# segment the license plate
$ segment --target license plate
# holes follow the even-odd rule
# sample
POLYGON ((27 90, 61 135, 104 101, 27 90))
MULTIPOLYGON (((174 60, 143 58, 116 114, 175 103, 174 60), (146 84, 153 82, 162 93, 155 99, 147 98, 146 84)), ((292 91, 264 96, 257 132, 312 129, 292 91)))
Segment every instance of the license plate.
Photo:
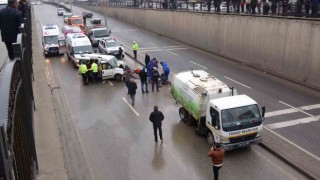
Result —
POLYGON ((249 142, 245 142, 238 144, 238 147, 241 147, 249 145, 249 142))

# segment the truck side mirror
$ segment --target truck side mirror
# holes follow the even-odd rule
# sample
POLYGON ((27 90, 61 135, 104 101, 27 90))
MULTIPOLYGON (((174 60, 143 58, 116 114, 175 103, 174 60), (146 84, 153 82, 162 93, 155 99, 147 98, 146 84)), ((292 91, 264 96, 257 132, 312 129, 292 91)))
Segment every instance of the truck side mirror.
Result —
POLYGON ((266 111, 265 106, 263 106, 262 109, 262 116, 264 119, 265 115, 265 109, 266 111))

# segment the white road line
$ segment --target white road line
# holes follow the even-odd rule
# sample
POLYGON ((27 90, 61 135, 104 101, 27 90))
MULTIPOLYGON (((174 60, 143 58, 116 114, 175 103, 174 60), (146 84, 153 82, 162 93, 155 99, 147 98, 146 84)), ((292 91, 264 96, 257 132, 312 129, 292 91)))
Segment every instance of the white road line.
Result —
POLYGON ((284 102, 280 101, 279 102, 287 106, 291 107, 291 108, 301 112, 311 117, 313 117, 315 116, 311 114, 299 109, 284 102))
POLYGON ((141 52, 152 52, 159 51, 163 51, 163 49, 148 49, 146 50, 138 50, 141 52))
POLYGON ((282 136, 269 128, 265 126, 264 127, 264 128, 280 138, 281 139, 282 139, 288 143, 292 145, 298 149, 302 151, 318 161, 320 161, 320 158, 317 156, 304 149, 291 141, 282 136))
POLYGON ((123 96, 122 98, 124 101, 131 109, 136 115, 137 116, 139 116, 139 113, 132 107, 130 103, 128 103, 128 102, 123 96))
POLYGON ((177 56, 179 55, 168 50, 166 51, 176 56, 177 56))
POLYGON ((108 80, 108 82, 112 87, 113 85, 113 83, 112 82, 108 80))
POLYGON ((151 47, 143 48, 139 48, 139 50, 145 50, 154 49, 158 49, 160 47, 156 46, 155 47, 151 47))
POLYGON ((170 49, 165 49, 168 50, 184 50, 189 48, 168 48, 170 49))
POLYGON ((292 109, 292 108, 280 110, 269 112, 268 111, 265 115, 265 117, 270 117, 275 116, 288 114, 292 113, 299 112, 297 109, 305 110, 311 110, 320 108, 320 104, 313 104, 315 105, 311 105, 303 106, 299 107, 296 109, 292 109))
POLYGON ((151 42, 148 43, 155 46, 157 46, 157 45, 151 42))
POLYGON ((193 61, 189 61, 192 63, 205 69, 207 69, 207 67, 201 65, 193 61))
POLYGON ((293 120, 282 122, 269 124, 265 125, 267 127, 271 129, 276 129, 292 126, 296 125, 309 123, 311 122, 318 121, 320 120, 320 116, 314 116, 312 117, 303 118, 299 119, 293 120))
POLYGON ((245 87, 249 89, 250 89, 252 88, 248 86, 235 80, 230 78, 226 76, 224 76, 225 78, 230 80, 245 87))

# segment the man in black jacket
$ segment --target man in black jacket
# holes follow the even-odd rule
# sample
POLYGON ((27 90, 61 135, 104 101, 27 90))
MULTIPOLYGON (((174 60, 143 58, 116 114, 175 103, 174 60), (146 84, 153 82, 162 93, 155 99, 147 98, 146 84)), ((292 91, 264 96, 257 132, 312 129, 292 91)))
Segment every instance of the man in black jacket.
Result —
POLYGON ((131 98, 132 102, 132 106, 134 106, 135 101, 135 97, 137 86, 136 82, 132 79, 131 78, 128 84, 128 88, 129 94, 131 98))
POLYGON ((145 68, 143 67, 139 74, 140 79, 141 83, 141 88, 143 95, 146 91, 146 93, 149 93, 148 88, 148 84, 147 79, 148 75, 145 68), (146 90, 145 92, 144 90, 144 85, 146 90))
POLYGON ((19 3, 18 10, 22 12, 23 19, 24 18, 26 18, 27 12, 28 14, 29 8, 28 1, 26 0, 20 0, 19 3))
POLYGON ((2 41, 5 42, 8 52, 9 57, 10 59, 14 59, 14 55, 12 45, 13 42, 14 44, 17 40, 17 36, 19 32, 19 28, 22 22, 22 14, 18 9, 17 11, 18 4, 16 0, 9 0, 8 5, 7 7, 1 10, 0 11, 0 26, 2 41))
POLYGON ((159 129, 159 132, 160 140, 163 141, 162 134, 162 130, 161 125, 162 127, 162 121, 164 120, 164 116, 162 112, 160 111, 158 111, 158 107, 156 106, 154 106, 154 111, 150 114, 149 119, 153 124, 154 134, 155 138, 155 142, 159 141, 158 140, 157 135, 157 129, 159 129))

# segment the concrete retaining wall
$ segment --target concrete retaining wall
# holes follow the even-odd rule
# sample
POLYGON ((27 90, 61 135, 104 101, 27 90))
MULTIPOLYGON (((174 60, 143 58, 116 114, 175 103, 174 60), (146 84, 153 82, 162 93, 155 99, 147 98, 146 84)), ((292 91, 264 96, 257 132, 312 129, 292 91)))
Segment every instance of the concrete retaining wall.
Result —
MULTIPOLYGON (((255 67, 305 85, 320 90, 320 44, 320 22, 307 20, 260 17, 225 15, 196 13, 134 9, 122 8, 108 8, 107 12, 108 16, 116 18, 120 20, 168 37, 193 46, 255 67)), ((101 8, 97 7, 84 7, 93 11, 101 12, 101 8)))

